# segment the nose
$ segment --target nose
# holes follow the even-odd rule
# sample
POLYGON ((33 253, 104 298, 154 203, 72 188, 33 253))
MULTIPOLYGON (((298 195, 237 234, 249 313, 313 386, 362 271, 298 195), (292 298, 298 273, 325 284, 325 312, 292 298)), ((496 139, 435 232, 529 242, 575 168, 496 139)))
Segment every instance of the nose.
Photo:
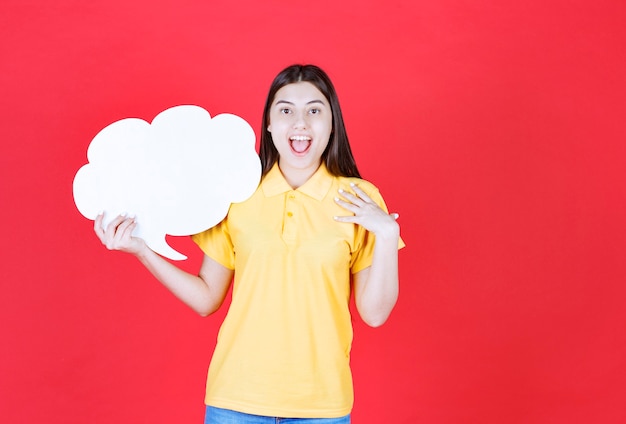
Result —
POLYGON ((304 113, 296 113, 294 119, 293 126, 294 128, 303 129, 307 127, 306 117, 304 113))

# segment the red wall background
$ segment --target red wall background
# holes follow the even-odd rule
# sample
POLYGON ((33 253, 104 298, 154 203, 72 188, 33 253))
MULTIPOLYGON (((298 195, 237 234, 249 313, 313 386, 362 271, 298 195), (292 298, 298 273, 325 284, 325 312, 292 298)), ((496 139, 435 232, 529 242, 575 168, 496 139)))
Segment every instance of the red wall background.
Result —
MULTIPOLYGON (((364 176, 378 185, 392 210, 399 212, 403 238, 409 246, 401 252, 401 298, 387 325, 370 330, 355 317, 353 360, 356 395, 353 423, 626 423, 626 324, 625 297, 626 115, 626 3, 620 0, 495 1, 422 0, 282 2, 278 1, 45 1, 4 0, 0 6, 1 219, 0 318, 0 421, 10 423, 201 423, 205 374, 223 312, 205 319, 195 316, 149 276, 133 258, 104 250, 72 202, 72 176, 86 160, 86 147, 98 131, 113 121, 132 116, 150 120, 160 111, 178 104, 199 104, 214 114, 229 112, 245 117, 258 132, 264 96, 275 73, 293 62, 313 62, 326 69, 337 86, 355 155, 364 176)), ((201 255, 186 237, 172 241, 192 258, 181 266, 195 271, 201 255)))

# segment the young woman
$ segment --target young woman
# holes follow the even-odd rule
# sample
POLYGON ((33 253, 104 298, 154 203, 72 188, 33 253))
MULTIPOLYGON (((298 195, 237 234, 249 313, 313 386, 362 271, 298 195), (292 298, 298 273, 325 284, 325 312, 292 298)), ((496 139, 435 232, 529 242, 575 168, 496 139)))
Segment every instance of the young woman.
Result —
POLYGON ((133 253, 163 285, 202 316, 209 315, 220 307, 234 277, 232 302, 221 328, 208 374, 206 396, 206 423, 275 423, 277 418, 291 418, 307 423, 349 423, 353 397, 349 358, 352 336, 349 300, 351 287, 359 314, 368 325, 379 326, 385 322, 395 304, 398 294, 398 248, 402 246, 396 214, 389 214, 377 188, 361 179, 350 149, 336 92, 329 78, 320 68, 310 65, 293 65, 280 72, 271 85, 264 111, 260 150, 263 173, 261 184, 249 200, 231 206, 227 217, 219 225, 192 237, 205 254, 198 277, 184 272, 149 249, 142 240, 131 236, 136 221, 120 215, 106 229, 102 229, 102 215, 95 220, 95 233, 108 248, 133 253))

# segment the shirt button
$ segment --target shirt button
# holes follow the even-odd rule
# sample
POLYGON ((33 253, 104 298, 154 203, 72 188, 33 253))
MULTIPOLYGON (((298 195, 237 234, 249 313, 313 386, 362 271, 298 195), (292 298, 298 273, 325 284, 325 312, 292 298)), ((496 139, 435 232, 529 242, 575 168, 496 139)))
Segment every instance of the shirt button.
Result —
POLYGON ((293 215, 293 213, 291 212, 287 212, 287 216, 290 217, 294 216, 293 215))
POLYGON ((289 197, 291 199, 295 199, 295 194, 290 194, 289 197))

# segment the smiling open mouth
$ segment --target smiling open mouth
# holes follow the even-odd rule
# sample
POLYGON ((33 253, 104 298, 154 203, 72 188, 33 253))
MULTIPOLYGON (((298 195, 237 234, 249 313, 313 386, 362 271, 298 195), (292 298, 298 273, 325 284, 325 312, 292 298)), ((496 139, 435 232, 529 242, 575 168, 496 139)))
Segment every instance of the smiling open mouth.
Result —
POLYGON ((294 153, 299 154, 303 154, 307 152, 311 145, 311 137, 305 136, 293 136, 289 138, 291 148, 294 153))

